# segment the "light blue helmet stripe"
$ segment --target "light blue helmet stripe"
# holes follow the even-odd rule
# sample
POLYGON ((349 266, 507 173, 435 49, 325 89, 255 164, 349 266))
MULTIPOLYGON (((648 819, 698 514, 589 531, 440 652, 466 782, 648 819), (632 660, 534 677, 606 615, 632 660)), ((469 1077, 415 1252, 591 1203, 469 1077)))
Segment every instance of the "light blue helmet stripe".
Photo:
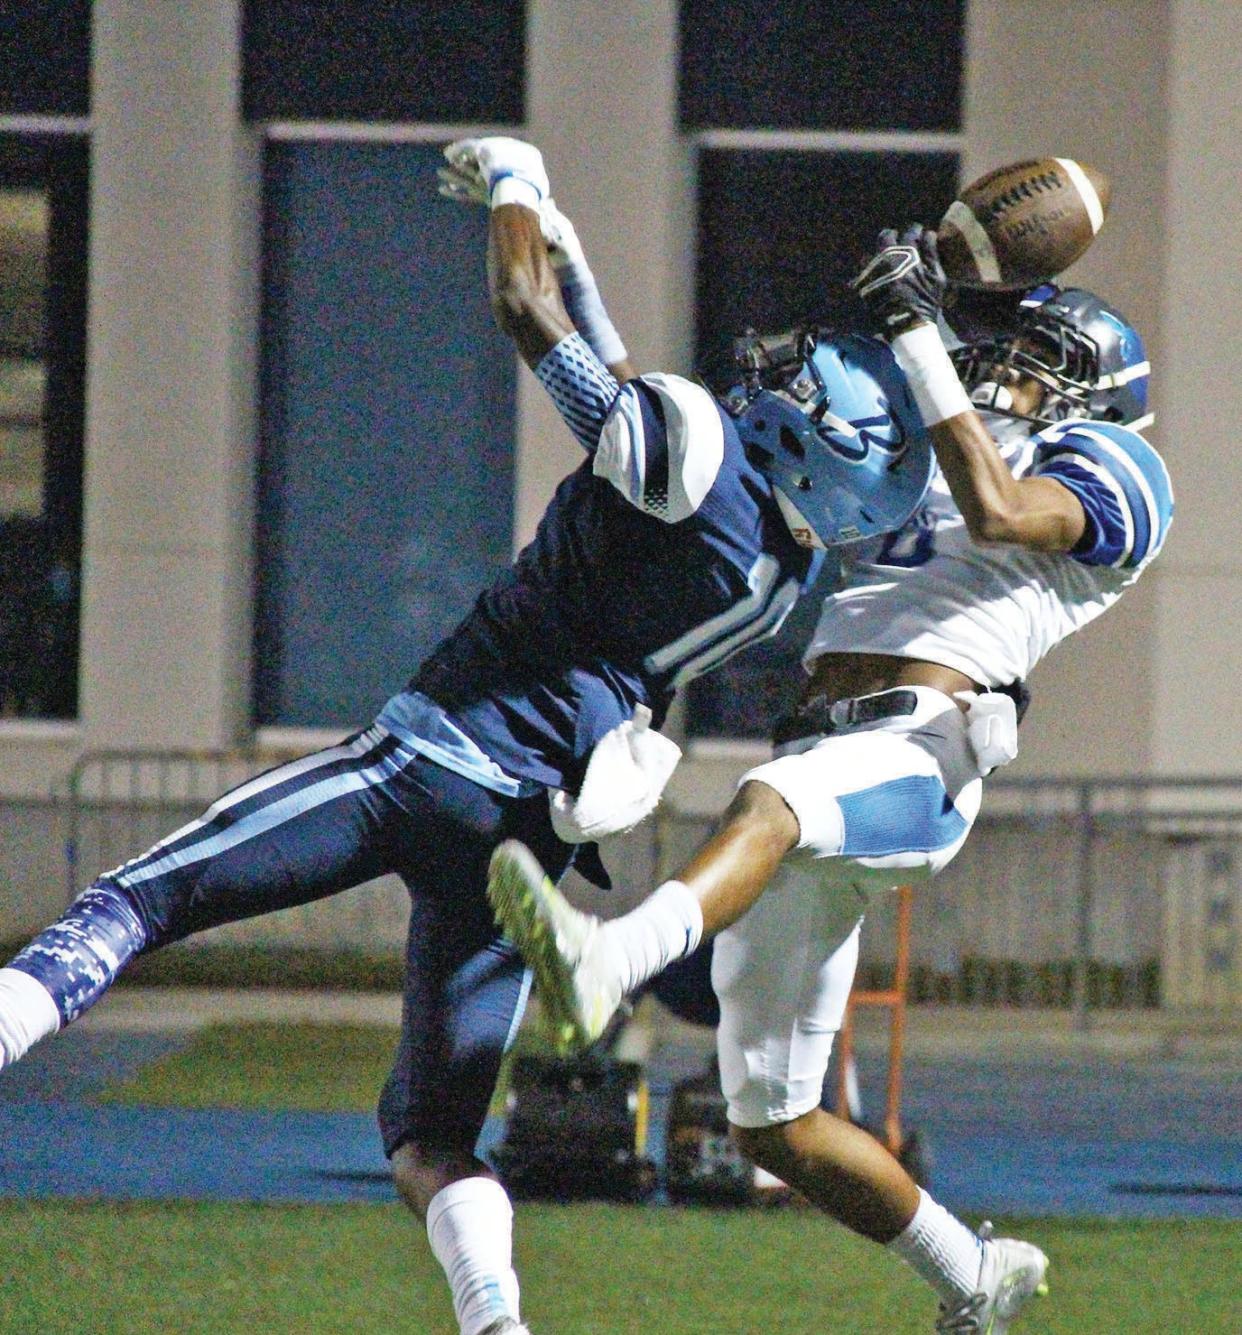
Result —
POLYGON ((828 547, 899 529, 923 500, 934 470, 932 446, 907 382, 887 344, 875 338, 847 335, 815 342, 795 377, 774 381, 776 388, 737 387, 735 417, 739 436, 759 468, 794 507, 800 522, 828 547))

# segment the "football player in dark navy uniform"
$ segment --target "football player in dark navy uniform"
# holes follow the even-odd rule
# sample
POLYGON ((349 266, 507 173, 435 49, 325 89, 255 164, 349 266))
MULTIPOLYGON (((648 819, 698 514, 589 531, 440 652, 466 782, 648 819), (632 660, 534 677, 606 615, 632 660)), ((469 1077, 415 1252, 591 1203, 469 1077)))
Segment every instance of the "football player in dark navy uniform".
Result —
MULTIPOLYGON (((539 151, 514 139, 489 138, 451 146, 445 184, 490 204, 489 281, 493 310, 585 449, 587 459, 560 484, 530 544, 367 728, 341 743, 265 773, 218 799, 201 817, 95 882, 0 973, 0 1067, 83 1013, 134 956, 226 922, 317 900, 389 872, 403 877, 411 896, 402 1028, 396 1059, 379 1102, 379 1124, 401 1198, 426 1221, 431 1246, 446 1271, 463 1335, 523 1331, 511 1255, 511 1206, 501 1184, 474 1152, 503 1055, 517 1033, 531 979, 517 950, 498 934, 484 891, 489 855, 504 838, 521 839, 560 878, 580 845, 630 827, 653 807, 679 753, 658 731, 675 688, 775 631, 817 571, 824 545, 899 526, 919 502, 930 478, 930 448, 912 399, 885 344, 873 339, 818 349, 786 393, 772 393, 769 437, 744 445, 729 409, 700 385, 671 374, 634 375, 567 220, 554 207, 539 151), (843 411, 848 404, 866 420, 866 439, 843 411)), ((674 896, 663 910, 675 917, 689 909, 674 896)))

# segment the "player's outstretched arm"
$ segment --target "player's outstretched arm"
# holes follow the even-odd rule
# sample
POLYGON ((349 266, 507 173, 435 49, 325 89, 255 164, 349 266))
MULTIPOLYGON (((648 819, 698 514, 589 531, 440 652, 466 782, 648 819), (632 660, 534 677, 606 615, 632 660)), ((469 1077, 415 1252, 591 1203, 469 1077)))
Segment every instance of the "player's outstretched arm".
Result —
POLYGON ((513 339, 522 358, 533 371, 552 348, 575 330, 564 307, 557 279, 548 260, 537 213, 522 203, 507 203, 491 209, 487 267, 489 295, 493 313, 501 329, 513 339))
POLYGON ((638 372, 604 305, 597 283, 573 224, 560 210, 552 198, 541 203, 540 216, 543 235, 548 245, 549 258, 556 273, 565 307, 573 323, 588 344, 616 379, 621 384, 637 377, 638 372))
POLYGON ((964 390, 941 339, 938 323, 947 281, 937 255, 935 233, 914 225, 898 237, 895 231, 881 232, 879 251, 852 283, 861 298, 885 329, 895 357, 910 384, 946 480, 970 532, 977 541, 1014 543, 1041 551, 1064 552, 1071 550, 1083 535, 1087 517, 1075 494, 1051 478, 1015 478, 1002 458, 989 431, 964 390))
MULTIPOLYGON (((602 301, 601 294, 574 226, 549 195, 539 199, 538 210, 541 232, 547 247, 548 257, 557 279, 565 312, 587 344, 620 384, 636 377, 638 373, 602 301)), ((444 151, 448 162, 437 171, 439 194, 467 205, 490 205, 490 190, 479 164, 479 146, 488 141, 468 140, 452 144, 444 151)))
POLYGON ((602 430, 619 392, 619 383, 567 314, 539 210, 548 200, 549 183, 538 148, 503 136, 457 141, 444 151, 452 170, 440 173, 442 193, 471 202, 484 193, 490 205, 488 283, 493 312, 501 328, 513 338, 522 356, 547 391, 574 435, 590 453, 599 447, 602 430))
MULTIPOLYGON (((1052 478, 1034 477, 1015 478, 1002 459, 986 426, 973 406, 929 427, 933 445, 945 479, 975 541, 1011 543, 1042 551, 1069 552, 1083 535, 1086 519, 1081 502, 1072 492, 1052 478)), ((934 334, 939 343, 939 332, 932 326, 922 326, 934 334)), ((894 346, 899 363, 904 355, 894 346)))
POLYGON ((488 288, 493 312, 501 328, 513 338, 523 359, 534 370, 552 348, 573 331, 541 231, 539 209, 551 192, 540 150, 527 142, 502 136, 458 140, 444 150, 450 168, 441 171, 441 191, 453 197, 487 202, 490 207, 488 258, 488 288))

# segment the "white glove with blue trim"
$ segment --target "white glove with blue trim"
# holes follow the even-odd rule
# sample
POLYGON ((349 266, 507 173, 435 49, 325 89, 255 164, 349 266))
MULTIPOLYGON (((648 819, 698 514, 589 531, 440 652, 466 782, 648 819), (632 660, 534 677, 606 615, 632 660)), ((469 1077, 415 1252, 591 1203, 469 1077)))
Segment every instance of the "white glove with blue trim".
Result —
MULTIPOLYGON (((469 205, 487 206, 491 202, 488 183, 476 157, 460 149, 464 146, 482 141, 463 140, 449 146, 444 151, 450 165, 437 168, 438 192, 445 197, 469 205)), ((553 199, 549 196, 542 199, 538 206, 542 234, 548 246, 549 258, 554 268, 560 269, 585 263, 584 251, 572 222, 561 212, 553 199)))
POLYGON ((547 191, 547 181, 539 151, 521 141, 499 137, 487 139, 468 139, 455 142, 443 150, 449 165, 437 169, 439 194, 467 205, 495 206, 503 202, 519 202, 537 210, 551 265, 556 272, 569 317, 606 366, 614 366, 628 359, 628 353, 605 308, 573 223, 561 212, 547 191), (530 170, 537 164, 544 195, 536 200, 509 192, 529 190, 515 175, 502 175, 502 171, 514 172, 523 161, 530 170))
POLYGON ((550 195, 550 186, 540 151, 529 143, 505 136, 460 139, 445 147, 444 154, 449 164, 449 169, 440 169, 441 193, 470 202, 487 202, 493 208, 505 203, 518 203, 538 211, 540 203, 550 195))

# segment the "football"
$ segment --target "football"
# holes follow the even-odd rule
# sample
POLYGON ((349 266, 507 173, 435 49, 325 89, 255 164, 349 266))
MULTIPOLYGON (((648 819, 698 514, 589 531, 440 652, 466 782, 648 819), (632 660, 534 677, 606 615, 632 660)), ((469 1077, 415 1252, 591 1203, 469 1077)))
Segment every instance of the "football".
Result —
POLYGON ((1069 158, 1048 158, 1024 160, 989 172, 966 187, 943 215, 937 234, 940 258, 948 278, 969 286, 994 290, 1027 287, 1057 276, 1082 255, 1102 226, 1109 205, 1110 185, 1104 174, 1069 158))

